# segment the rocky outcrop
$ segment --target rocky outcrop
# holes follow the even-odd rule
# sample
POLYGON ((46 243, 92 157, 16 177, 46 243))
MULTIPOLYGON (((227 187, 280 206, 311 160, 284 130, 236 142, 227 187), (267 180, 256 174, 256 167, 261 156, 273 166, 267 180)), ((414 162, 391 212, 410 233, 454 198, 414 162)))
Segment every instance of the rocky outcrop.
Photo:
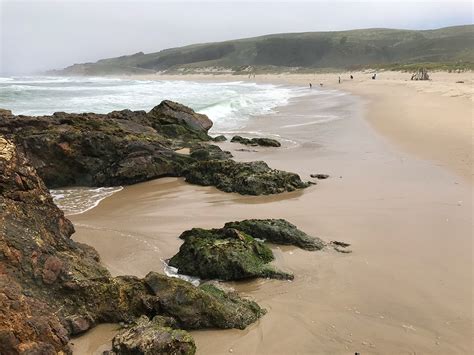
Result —
POLYGON ((205 160, 194 163, 185 174, 186 181, 195 184, 206 186, 215 186, 219 189, 226 192, 235 192, 247 195, 255 195, 274 194, 309 187, 308 183, 303 182, 297 174, 271 169, 264 161, 248 162, 236 162, 232 160, 205 160))
POLYGON ((197 114, 184 106, 168 101, 164 101, 148 113, 141 111, 115 111, 105 115, 89 113, 81 114, 69 114, 58 112, 51 116, 30 117, 26 116, 0 116, 0 134, 11 138, 19 145, 23 146, 31 162, 48 187, 73 186, 107 186, 129 184, 164 176, 181 176, 184 169, 192 159, 176 153, 175 149, 180 148, 190 141, 208 141, 207 131, 213 123, 205 116, 197 114))
POLYGON ((251 219, 235 222, 230 222, 225 224, 225 228, 233 228, 252 236, 275 244, 292 245, 308 250, 319 250, 325 247, 326 243, 322 240, 318 238, 310 236, 300 230, 294 225, 283 219, 251 219))
POLYGON ((293 279, 293 275, 277 270, 269 264, 274 258, 272 251, 261 242, 256 240, 251 236, 232 228, 210 229, 210 230, 195 228, 182 233, 180 237, 184 241, 178 253, 169 261, 169 265, 177 268, 179 273, 195 276, 205 279, 236 280, 259 277, 264 277, 280 279, 293 279))
POLYGON ((202 327, 225 328, 243 328, 260 317, 264 312, 256 303, 241 299, 235 294, 228 295, 222 291, 203 287, 198 288, 184 281, 172 279, 152 272, 144 279, 128 276, 112 277, 100 262, 98 254, 93 248, 73 241, 70 237, 74 230, 72 224, 54 204, 47 188, 27 159, 22 148, 18 148, 10 141, 0 136, 0 354, 42 354, 69 353, 68 342, 70 336, 79 334, 102 322, 129 322, 142 315, 152 316, 163 315, 174 317, 178 326, 192 329, 202 327))
POLYGON ((305 187, 309 185, 302 182, 298 175, 271 169, 263 162, 241 163, 230 160, 231 154, 208 142, 213 140, 207 133, 213 123, 204 115, 196 113, 191 109, 170 101, 164 101, 149 112, 124 110, 103 114, 86 113, 80 114, 70 114, 58 112, 50 116, 31 117, 27 116, 13 116, 9 110, 0 110, 0 134, 15 142, 24 149, 32 165, 49 188, 68 186, 109 186, 126 185, 166 176, 185 177, 187 181, 201 185, 211 185, 228 192, 237 192, 243 194, 271 194, 305 187), (191 148, 191 154, 180 154, 181 148, 191 148))
POLYGON ((119 332, 112 340, 112 351, 108 351, 107 354, 125 355, 130 354, 159 355, 157 354, 192 355, 196 353, 196 347, 194 341, 190 334, 184 330, 176 329, 176 324, 172 318, 156 316, 150 321, 147 316, 142 316, 131 325, 119 332))
POLYGON ((268 138, 246 138, 236 135, 231 140, 231 142, 235 143, 239 143, 245 145, 255 146, 274 147, 280 147, 281 143, 274 139, 268 138))

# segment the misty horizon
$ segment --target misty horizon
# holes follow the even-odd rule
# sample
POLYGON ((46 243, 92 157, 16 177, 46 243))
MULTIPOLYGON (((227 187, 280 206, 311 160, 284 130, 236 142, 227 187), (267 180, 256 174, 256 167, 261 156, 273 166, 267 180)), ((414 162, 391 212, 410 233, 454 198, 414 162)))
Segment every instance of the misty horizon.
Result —
POLYGON ((0 14, 1 24, 0 36, 1 40, 0 75, 7 75, 38 73, 53 69, 59 69, 78 63, 96 62, 97 60, 133 54, 138 52, 151 53, 166 49, 201 43, 216 42, 282 33, 326 32, 374 28, 425 30, 473 24, 471 2, 421 1, 414 3, 407 2, 375 1, 354 2, 350 1, 322 1, 286 3, 265 1, 256 3, 242 2, 202 2, 188 1, 166 2, 117 2, 105 1, 93 3, 86 1, 61 2, 57 1, 21 1, 1 0, 0 14), (439 11, 442 6, 449 7, 449 11, 439 11))

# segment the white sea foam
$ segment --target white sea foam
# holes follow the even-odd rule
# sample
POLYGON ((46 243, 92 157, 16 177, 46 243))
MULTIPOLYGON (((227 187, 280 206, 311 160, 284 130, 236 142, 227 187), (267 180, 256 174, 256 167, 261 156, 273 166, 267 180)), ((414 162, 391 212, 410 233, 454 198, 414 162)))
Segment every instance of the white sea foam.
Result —
MULTIPOLYGON (((238 132, 252 116, 273 113, 277 107, 288 104, 291 99, 309 94, 309 90, 279 85, 250 83, 241 81, 212 83, 181 81, 145 81, 122 79, 87 77, 27 77, 0 78, 0 107, 12 110, 14 114, 37 115, 47 115, 58 111, 71 112, 88 112, 105 113, 115 110, 127 109, 138 110, 149 110, 165 99, 180 102, 191 107, 197 111, 208 115, 214 122, 212 133, 230 131, 238 132)), ((120 188, 78 188, 54 190, 51 191, 55 201, 68 215, 83 213, 97 206, 103 199, 120 190, 120 188)), ((291 141, 287 141, 288 147, 295 144, 291 141)), ((317 94, 316 89, 310 94, 317 94)), ((260 135, 260 131, 253 134, 260 135)))
POLYGON ((63 210, 66 215, 73 215, 83 213, 97 206, 101 201, 122 189, 122 187, 102 187, 98 188, 78 187, 74 187, 66 189, 52 189, 50 192, 56 205, 63 210))
POLYGON ((201 281, 199 278, 191 276, 180 274, 178 273, 178 269, 174 267, 168 265, 168 263, 164 260, 162 260, 164 267, 164 272, 167 276, 181 279, 186 281, 189 282, 195 286, 199 286, 199 285, 201 281))
POLYGON ((127 109, 138 110, 149 110, 163 100, 168 99, 180 102, 191 107, 197 111, 208 115, 214 122, 213 130, 235 129, 243 126, 250 117, 274 112, 276 107, 286 105, 291 98, 307 95, 308 90, 278 85, 249 83, 240 81, 221 83, 178 81, 145 81, 121 79, 84 77, 15 77, 13 78, 0 78, 0 106, 12 110, 15 114, 38 115, 51 114, 57 111, 72 112, 88 112, 105 113, 115 110, 127 109))
POLYGON ((292 128, 304 126, 320 124, 326 123, 334 121, 340 120, 344 117, 332 115, 316 115, 313 117, 320 117, 321 119, 303 123, 287 125, 281 126, 281 128, 292 128))

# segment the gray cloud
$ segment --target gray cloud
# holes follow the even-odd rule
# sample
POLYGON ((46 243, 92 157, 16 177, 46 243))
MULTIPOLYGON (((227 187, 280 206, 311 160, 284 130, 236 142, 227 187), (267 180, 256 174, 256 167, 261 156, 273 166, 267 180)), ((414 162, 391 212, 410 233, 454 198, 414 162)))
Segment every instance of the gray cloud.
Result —
POLYGON ((272 33, 337 30, 377 27, 417 29, 425 29, 472 23, 472 6, 470 1, 373 1, 294 1, 290 2, 272 1, 253 2, 249 1, 108 1, 22 1, 0 0, 0 69, 2 74, 25 73, 63 67, 73 64, 142 51, 149 52, 199 42, 207 42, 255 36, 272 33))

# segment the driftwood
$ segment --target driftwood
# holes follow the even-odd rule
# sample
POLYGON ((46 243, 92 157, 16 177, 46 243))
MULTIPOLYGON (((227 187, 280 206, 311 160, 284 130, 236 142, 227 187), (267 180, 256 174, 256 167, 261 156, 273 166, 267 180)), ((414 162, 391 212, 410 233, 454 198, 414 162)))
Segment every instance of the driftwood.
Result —
POLYGON ((430 80, 428 72, 426 68, 420 68, 416 73, 412 74, 411 79, 412 80, 430 80))

